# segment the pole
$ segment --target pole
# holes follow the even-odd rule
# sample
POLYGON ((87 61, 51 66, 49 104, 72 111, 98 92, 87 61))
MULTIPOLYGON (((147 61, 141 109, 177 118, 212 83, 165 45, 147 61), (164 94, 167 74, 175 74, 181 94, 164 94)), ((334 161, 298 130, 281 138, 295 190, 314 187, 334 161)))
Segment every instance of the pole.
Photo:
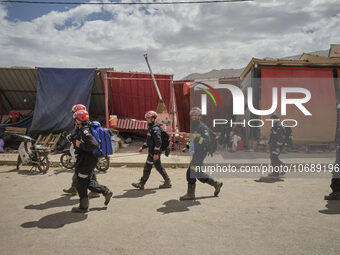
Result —
POLYGON ((104 77, 104 85, 105 101, 105 107, 106 123, 106 128, 109 128, 109 117, 108 100, 108 85, 107 72, 105 72, 104 77))

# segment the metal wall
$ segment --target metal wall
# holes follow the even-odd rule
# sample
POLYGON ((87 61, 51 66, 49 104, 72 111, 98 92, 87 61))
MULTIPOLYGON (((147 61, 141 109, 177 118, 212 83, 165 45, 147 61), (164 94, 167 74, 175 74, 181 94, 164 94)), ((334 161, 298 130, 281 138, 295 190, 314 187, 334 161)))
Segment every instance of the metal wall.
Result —
MULTIPOLYGON (((334 142, 336 131, 337 112, 336 111, 336 100, 333 73, 333 68, 316 68, 270 67, 262 67, 261 72, 261 90, 260 109, 269 109, 272 104, 272 88, 277 86, 279 93, 278 107, 276 113, 281 114, 280 88, 285 87, 299 87, 308 89, 311 93, 311 100, 303 105, 311 112, 312 116, 306 116, 294 105, 287 105, 287 116, 281 116, 281 119, 294 119, 298 121, 298 126, 293 129, 293 139, 296 144, 309 143, 313 143, 334 142)), ((271 126, 267 123, 261 130, 260 138, 268 140, 271 126)), ((301 98, 303 95, 296 93, 289 93, 288 98, 301 98)), ((264 115, 263 120, 269 117, 264 115)))
MULTIPOLYGON (((145 112, 149 110, 156 110, 157 106, 159 102, 159 98, 151 77, 150 73, 122 72, 107 72, 111 103, 111 109, 110 113, 115 115, 119 118, 130 118, 140 120, 144 120, 145 112)), ((161 94, 169 113, 171 109, 170 105, 171 103, 171 91, 172 75, 158 74, 154 74, 155 78, 161 94)))

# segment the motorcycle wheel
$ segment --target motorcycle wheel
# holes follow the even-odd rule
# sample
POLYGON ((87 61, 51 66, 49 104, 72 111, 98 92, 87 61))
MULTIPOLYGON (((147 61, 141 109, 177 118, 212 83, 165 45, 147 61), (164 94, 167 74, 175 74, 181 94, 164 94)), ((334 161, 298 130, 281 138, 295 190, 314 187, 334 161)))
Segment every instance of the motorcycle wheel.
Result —
POLYGON ((20 155, 18 155, 16 167, 16 170, 19 170, 19 168, 22 163, 20 155))
POLYGON ((72 157, 70 153, 68 152, 66 152, 62 154, 60 158, 60 163, 61 161, 62 166, 68 169, 73 169, 75 166, 75 162, 72 162, 72 157))
POLYGON ((50 162, 49 163, 48 156, 47 154, 40 154, 38 157, 39 164, 38 167, 39 171, 45 173, 48 171, 50 162))
POLYGON ((100 171, 105 171, 109 169, 110 164, 110 160, 108 156, 104 156, 106 157, 100 157, 98 160, 98 162, 96 166, 96 169, 100 171))

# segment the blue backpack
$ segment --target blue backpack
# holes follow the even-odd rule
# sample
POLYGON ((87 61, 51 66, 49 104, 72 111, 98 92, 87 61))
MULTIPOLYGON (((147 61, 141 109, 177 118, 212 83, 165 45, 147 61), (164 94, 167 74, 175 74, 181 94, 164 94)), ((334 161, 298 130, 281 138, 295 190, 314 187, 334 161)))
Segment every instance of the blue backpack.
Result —
POLYGON ((113 150, 112 146, 111 137, 109 129, 105 128, 102 128, 100 123, 97 121, 93 121, 90 126, 91 133, 97 141, 99 144, 99 149, 93 150, 93 154, 97 156, 107 156, 113 154, 113 150))

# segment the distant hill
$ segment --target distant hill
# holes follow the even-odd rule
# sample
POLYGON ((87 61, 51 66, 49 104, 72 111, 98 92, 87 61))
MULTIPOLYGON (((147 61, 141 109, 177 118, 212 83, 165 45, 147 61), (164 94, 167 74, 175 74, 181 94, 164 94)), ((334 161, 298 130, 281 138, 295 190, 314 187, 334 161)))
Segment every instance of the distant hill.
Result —
MULTIPOLYGON (((238 69, 226 69, 216 70, 214 69, 208 72, 204 73, 193 73, 188 75, 181 79, 184 80, 192 80, 211 79, 215 79, 231 77, 239 77, 242 72, 245 68, 242 68, 238 69)), ((309 52, 307 53, 310 54, 324 57, 328 57, 329 51, 330 50, 319 50, 321 51, 309 52)), ((298 55, 285 57, 283 57, 279 59, 292 60, 298 60, 302 54, 298 55)), ((275 58, 267 57, 264 59, 273 60, 277 58, 275 58)))
POLYGON ((208 79, 218 78, 233 77, 239 77, 242 72, 245 69, 243 68, 239 69, 230 69, 212 70, 206 73, 194 73, 190 74, 182 79, 183 80, 189 80, 208 79))

